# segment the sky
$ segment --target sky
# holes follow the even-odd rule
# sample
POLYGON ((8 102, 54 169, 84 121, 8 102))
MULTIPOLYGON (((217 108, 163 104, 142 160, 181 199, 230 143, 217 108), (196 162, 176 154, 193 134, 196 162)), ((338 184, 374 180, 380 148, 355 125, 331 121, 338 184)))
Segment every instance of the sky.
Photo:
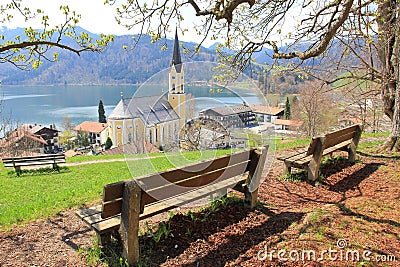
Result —
MULTIPOLYGON (((118 3, 112 6, 104 5, 104 0, 23 0, 23 4, 28 6, 33 10, 39 8, 45 11, 45 12, 53 22, 62 21, 62 16, 59 7, 62 5, 68 5, 70 9, 75 11, 82 16, 78 26, 82 27, 90 32, 99 34, 99 33, 119 35, 130 34, 134 34, 138 32, 130 31, 120 25, 118 25, 114 17, 116 8, 118 7, 118 3)), ((11 23, 2 25, 8 28, 13 28, 31 26, 34 28, 42 28, 39 20, 35 21, 30 21, 27 25, 21 16, 15 16, 11 23)), ((195 33, 187 32, 184 36, 180 35, 180 41, 189 41, 194 42, 200 38, 195 33)), ((202 45, 209 46, 211 45, 216 41, 207 41, 202 45)), ((194 17, 194 11, 188 10, 187 16, 194 17)), ((1 4, 10 2, 8 0, 0 0, 1 4)), ((171 32, 169 38, 174 37, 174 32, 171 32)), ((124 1, 119 0, 120 3, 124 1)))

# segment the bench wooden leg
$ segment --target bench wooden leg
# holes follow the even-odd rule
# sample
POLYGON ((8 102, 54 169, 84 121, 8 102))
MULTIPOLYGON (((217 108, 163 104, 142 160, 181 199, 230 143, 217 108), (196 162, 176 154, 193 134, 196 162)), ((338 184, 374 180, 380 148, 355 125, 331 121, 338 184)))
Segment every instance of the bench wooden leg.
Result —
POLYGON ((356 159, 356 147, 354 143, 352 143, 349 145, 348 152, 348 160, 352 163, 354 163, 356 159))
POLYGON ((311 181, 316 181, 318 177, 318 170, 313 169, 315 170, 312 171, 311 169, 308 169, 307 172, 308 176, 308 180, 311 181))
POLYGON ((258 192, 258 187, 255 191, 251 192, 249 191, 247 187, 246 186, 245 195, 245 202, 249 204, 251 209, 255 208, 256 204, 257 204, 258 192))
POLYGON ((20 176, 22 172, 21 169, 21 167, 19 166, 15 166, 15 170, 17 174, 17 176, 20 176))
POLYGON ((59 173, 60 169, 59 166, 55 163, 53 163, 53 169, 58 171, 59 173))
POLYGON ((111 232, 102 233, 96 232, 97 237, 99 245, 103 246, 111 242, 111 232))
POLYGON ((139 260, 139 243, 138 239, 139 221, 141 194, 141 188, 134 180, 129 182, 125 183, 123 194, 122 208, 121 215, 121 235, 123 250, 122 256, 126 259, 129 265, 135 265, 139 260))
POLYGON ((285 175, 286 173, 290 174, 291 172, 291 164, 286 162, 284 162, 284 171, 285 175))

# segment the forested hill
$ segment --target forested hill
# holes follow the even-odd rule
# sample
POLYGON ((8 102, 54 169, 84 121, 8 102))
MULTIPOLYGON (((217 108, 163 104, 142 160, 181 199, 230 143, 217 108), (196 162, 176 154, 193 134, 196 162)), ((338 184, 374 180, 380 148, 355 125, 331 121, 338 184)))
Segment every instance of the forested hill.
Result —
MULTIPOLYGON (((37 70, 27 71, 18 70, 9 63, 0 63, 0 79, 3 85, 46 85, 69 84, 133 84, 145 81, 154 74, 166 68, 168 68, 171 60, 173 44, 173 40, 163 40, 155 44, 151 43, 150 37, 146 36, 141 39, 135 50, 123 49, 123 46, 131 46, 133 43, 132 36, 115 36, 115 41, 108 46, 106 51, 100 54, 88 52, 83 53, 79 56, 70 52, 62 51, 59 52, 59 61, 54 63, 46 62, 37 70), (160 47, 166 43, 168 50, 163 51, 160 47)), ((191 53, 186 54, 182 52, 182 57, 184 62, 197 61, 216 61, 217 57, 214 49, 209 49, 202 47, 199 54, 194 55, 191 53)), ((8 30, 3 28, 2 33, 6 39, 23 34, 23 29, 18 29, 8 30)), ((190 49, 194 47, 194 43, 190 43, 182 42, 183 47, 190 49)))

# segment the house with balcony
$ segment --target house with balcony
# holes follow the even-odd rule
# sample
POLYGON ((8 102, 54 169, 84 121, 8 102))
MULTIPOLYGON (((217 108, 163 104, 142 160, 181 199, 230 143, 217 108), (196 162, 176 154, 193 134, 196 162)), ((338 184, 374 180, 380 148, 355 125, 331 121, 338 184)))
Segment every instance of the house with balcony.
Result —
POLYGON ((207 109, 200 112, 199 115, 200 118, 209 119, 217 121, 227 129, 242 128, 248 127, 254 125, 256 122, 256 118, 254 113, 250 107, 245 103, 241 104, 232 106, 226 106, 214 108, 207 109))
POLYGON ((56 128, 55 125, 50 125, 49 127, 36 124, 23 124, 22 126, 18 127, 16 131, 21 132, 19 133, 26 132, 27 132, 34 136, 39 137, 41 137, 46 143, 44 147, 44 153, 54 153, 58 152, 59 146, 58 140, 59 136, 59 132, 56 128))
POLYGON ((256 117, 258 122, 263 122, 274 123, 276 119, 283 119, 284 117, 284 108, 279 107, 275 107, 259 104, 250 104, 249 106, 252 110, 254 113, 256 117))
POLYGON ((93 146, 100 146, 104 145, 107 139, 108 135, 108 124, 106 123, 93 122, 89 121, 85 121, 72 129, 78 132, 79 130, 88 134, 89 143, 93 146))

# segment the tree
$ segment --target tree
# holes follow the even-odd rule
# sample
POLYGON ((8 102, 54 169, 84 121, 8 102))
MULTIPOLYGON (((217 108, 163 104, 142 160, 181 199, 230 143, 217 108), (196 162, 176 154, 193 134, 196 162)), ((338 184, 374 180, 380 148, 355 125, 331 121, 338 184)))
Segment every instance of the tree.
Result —
POLYGON ((86 147, 90 146, 89 136, 88 132, 83 131, 79 130, 78 129, 76 139, 76 143, 78 147, 86 147))
POLYGON ((333 105, 328 93, 324 91, 325 87, 323 83, 319 82, 312 82, 308 81, 303 85, 301 87, 300 92, 301 98, 297 100, 295 105, 293 105, 294 115, 296 119, 304 122, 303 127, 304 131, 308 137, 312 137, 321 134, 325 131, 329 130, 330 127, 335 124, 337 120, 335 115, 332 111, 334 110, 333 105))
MULTIPOLYGON (((320 66, 325 63, 324 67, 314 72, 308 71, 307 75, 312 75, 329 85, 338 79, 357 80, 369 80, 376 83, 380 88, 383 101, 383 110, 392 122, 391 133, 383 149, 400 150, 400 60, 398 56, 400 52, 400 9, 398 0, 323 0, 317 1, 295 0, 238 0, 224 1, 215 0, 201 1, 197 0, 181 1, 166 0, 150 2, 129 1, 116 10, 118 22, 130 28, 137 27, 144 33, 150 33, 155 41, 166 35, 171 21, 176 20, 180 26, 188 9, 192 9, 196 17, 203 17, 201 24, 194 28, 203 38, 201 44, 207 36, 216 39, 225 38, 224 44, 228 49, 219 49, 222 58, 236 66, 244 68, 252 59, 253 53, 268 45, 272 50, 272 57, 276 59, 292 59, 287 68, 295 68, 304 61, 308 61, 308 66, 320 66), (278 44, 286 41, 291 42, 286 46, 278 47, 278 44), (332 70, 346 75, 337 76, 332 74, 332 70), (287 24, 294 24, 291 29, 287 29, 287 24)), ((107 3, 114 3, 116 0, 108 0, 107 3)), ((189 29, 183 28, 183 33, 189 29)))
POLYGON ((109 137, 107 137, 105 144, 105 150, 107 150, 111 148, 113 144, 111 138, 109 137))
POLYGON ((104 106, 102 100, 100 100, 98 107, 98 121, 101 123, 106 123, 107 121, 105 114, 105 111, 104 106))
POLYGON ((65 116, 64 118, 63 116, 62 127, 65 132, 66 131, 72 131, 74 127, 69 116, 65 116))
POLYGON ((113 39, 113 35, 101 35, 99 40, 95 40, 85 32, 78 32, 76 26, 79 22, 81 16, 67 6, 60 6, 60 17, 64 18, 63 23, 56 25, 52 25, 50 18, 43 10, 39 9, 33 10, 23 4, 24 0, 8 0, 8 2, 0 4, 0 22, 4 23, 19 19, 21 17, 27 22, 40 21, 42 25, 42 30, 36 30, 31 27, 24 29, 25 36, 18 36, 13 39, 8 40, 0 33, 0 50, 0 63, 8 62, 21 69, 26 70, 38 68, 44 61, 58 61, 58 50, 66 50, 79 55, 83 52, 87 51, 96 52, 101 52, 113 39))
POLYGON ((285 119, 289 120, 291 117, 291 107, 290 102, 288 97, 287 96, 285 104, 284 115, 285 119))

